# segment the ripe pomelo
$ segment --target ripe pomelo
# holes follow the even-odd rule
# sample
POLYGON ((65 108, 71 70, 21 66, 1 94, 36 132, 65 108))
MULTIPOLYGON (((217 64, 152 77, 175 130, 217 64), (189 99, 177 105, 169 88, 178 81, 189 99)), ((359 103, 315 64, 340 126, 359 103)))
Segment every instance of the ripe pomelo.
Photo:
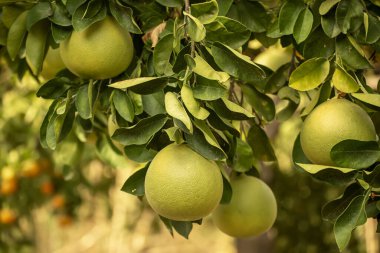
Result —
POLYGON ((347 139, 350 139, 362 141, 376 141, 377 137, 374 125, 369 116, 361 107, 345 99, 332 99, 317 106, 307 117, 302 127, 300 136, 301 146, 307 158, 312 162, 317 164, 333 166, 335 165, 330 156, 330 152, 333 147, 340 142, 347 139))
POLYGON ((182 221, 193 221, 201 219, 211 213, 217 206, 221 199, 223 191, 223 181, 221 173, 217 165, 213 161, 209 161, 185 144, 172 144, 159 151, 152 161, 148 169, 145 180, 145 194, 148 202, 157 213, 162 216, 173 220, 182 221))
POLYGON ((239 175, 231 180, 232 191, 233 193, 230 203, 226 204, 221 204, 213 213, 212 217, 215 224, 222 232, 234 237, 243 237, 256 236, 262 234, 272 227, 277 216, 277 203, 274 195, 271 189, 261 180, 255 177, 243 175, 239 175))
POLYGON ((60 53, 63 61, 69 70, 80 77, 88 79, 107 79, 118 75, 127 69, 133 58, 133 44, 132 39, 128 31, 123 28, 111 17, 106 18, 93 24, 84 30, 78 32, 74 31, 68 39, 61 44, 60 49, 60 53))

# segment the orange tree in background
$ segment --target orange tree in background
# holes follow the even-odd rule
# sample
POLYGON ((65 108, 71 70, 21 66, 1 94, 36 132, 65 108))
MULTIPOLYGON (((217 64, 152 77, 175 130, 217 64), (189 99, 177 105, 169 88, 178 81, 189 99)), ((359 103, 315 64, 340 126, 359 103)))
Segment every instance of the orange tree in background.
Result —
MULTIPOLYGON (((40 128, 40 140, 43 147, 55 150, 60 142, 64 143, 73 130, 83 137, 93 133, 97 138, 96 146, 100 154, 110 148, 145 166, 128 178, 122 190, 141 197, 147 193, 148 201, 171 232, 175 230, 187 238, 194 222, 200 224, 205 216, 218 207, 216 217, 232 216, 237 199, 263 183, 259 179, 246 181, 246 192, 233 182, 246 179, 244 174, 258 177, 263 163, 277 161, 264 127, 275 120, 283 121, 296 113, 307 120, 294 146, 293 159, 295 166, 326 182, 338 182, 347 187, 342 197, 325 205, 321 215, 332 223, 337 244, 341 251, 347 246, 353 230, 370 218, 377 218, 380 212, 378 200, 380 150, 375 126, 370 118, 379 118, 380 98, 377 88, 368 86, 365 76, 372 67, 380 44, 379 1, 349 0, 290 0, 286 1, 214 0, 205 1, 159 0, 134 1, 130 0, 30 1, 3 0, 1 34, 2 55, 18 73, 29 72, 41 81, 46 52, 58 48, 66 68, 58 71, 55 77, 44 82, 36 96, 53 100, 40 128), (251 40, 259 41, 265 48, 278 43, 292 52, 290 59, 283 64, 272 68, 253 62, 248 55, 251 40), (160 191, 148 192, 158 186, 160 191), (182 163, 176 159, 183 156, 182 163)), ((276 203, 269 188, 263 185, 262 196, 251 196, 258 203, 243 205, 247 213, 255 213, 256 205, 262 208, 256 213, 272 216, 252 225, 251 232, 241 236, 256 235, 269 229, 276 215, 276 203)), ((227 226, 241 223, 217 218, 216 224, 225 232, 227 226)))

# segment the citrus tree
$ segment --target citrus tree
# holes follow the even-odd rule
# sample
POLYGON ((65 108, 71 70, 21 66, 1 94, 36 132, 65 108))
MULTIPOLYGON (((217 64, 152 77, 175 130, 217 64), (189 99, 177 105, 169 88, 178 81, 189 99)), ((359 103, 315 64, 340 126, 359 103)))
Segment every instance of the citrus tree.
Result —
POLYGON ((378 200, 380 167, 378 163, 380 152, 377 134, 380 128, 372 122, 379 122, 380 98, 376 84, 371 86, 366 79, 376 65, 380 37, 379 2, 375 0, 290 0, 286 1, 216 0, 203 1, 157 0, 134 1, 130 0, 60 0, 54 1, 0 0, 1 9, 0 42, 2 56, 19 76, 29 73, 42 83, 36 96, 52 101, 40 129, 40 143, 46 149, 58 149, 72 133, 88 143, 95 138, 98 154, 114 162, 112 152, 143 165, 125 181, 122 190, 147 199, 171 233, 175 230, 187 238, 194 223, 201 224, 202 218, 213 212, 216 225, 223 231, 237 237, 257 235, 266 231, 273 225, 277 211, 276 201, 271 190, 258 177, 266 162, 276 163, 277 159, 265 129, 274 122, 282 122, 294 115, 307 119, 295 143, 292 157, 296 167, 321 180, 347 187, 341 197, 325 205, 322 211, 323 218, 331 222, 338 247, 342 251, 347 245, 353 230, 370 218, 377 218, 380 212, 378 200), (52 64, 49 54, 58 51, 52 64), (236 215, 236 209, 242 209, 245 215, 236 215), (269 52, 255 57, 260 51, 269 52))

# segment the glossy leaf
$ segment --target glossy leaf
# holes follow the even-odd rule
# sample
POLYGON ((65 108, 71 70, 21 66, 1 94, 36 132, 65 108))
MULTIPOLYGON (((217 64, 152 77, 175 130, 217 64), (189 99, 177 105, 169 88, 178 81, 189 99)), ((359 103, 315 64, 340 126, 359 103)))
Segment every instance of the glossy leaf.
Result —
POLYGON ((127 93, 120 90, 115 89, 112 94, 113 104, 114 105, 117 112, 118 112, 121 117, 129 122, 133 122, 134 116, 135 114, 133 104, 131 99, 127 93))
POLYGON ((286 35, 292 34, 295 25, 299 15, 304 8, 305 8, 304 4, 300 1, 288 0, 282 6, 279 15, 279 29, 281 33, 281 34, 286 35))
POLYGON ((44 59, 47 46, 48 33, 46 31, 49 27, 49 23, 42 21, 33 26, 27 36, 26 43, 26 59, 34 75, 38 75, 42 69, 44 59))
POLYGON ((158 75, 162 75, 166 73, 168 71, 172 69, 172 67, 169 61, 173 50, 173 44, 174 38, 172 34, 169 34, 159 40, 154 50, 153 55, 153 62, 155 71, 158 75))
POLYGON ((213 44, 212 49, 212 54, 216 63, 222 70, 235 77, 243 81, 254 83, 258 80, 265 78, 265 74, 263 70, 259 66, 252 62, 250 58, 225 45, 218 42, 213 44))
POLYGON ((357 169, 367 168, 376 162, 380 157, 380 149, 378 144, 374 141, 344 140, 335 145, 331 150, 330 154, 331 158, 337 165, 350 168, 357 169))
POLYGON ((194 95, 192 90, 188 85, 184 84, 182 87, 181 92, 181 97, 184 104, 189 112, 196 118, 200 120, 205 120, 209 115, 209 113, 205 108, 201 107, 200 103, 194 98, 194 95))
POLYGON ((335 87, 339 90, 345 93, 350 93, 355 92, 359 90, 359 85, 353 77, 347 73, 344 69, 339 66, 336 66, 332 79, 332 83, 334 87, 335 87))
POLYGON ((301 11, 296 22, 294 27, 294 31, 293 35, 297 43, 300 43, 306 40, 312 29, 313 23, 313 15, 310 9, 306 8, 305 9, 301 11))
POLYGON ((327 77, 329 73, 330 66, 329 61, 323 58, 314 58, 309 60, 308 60, 303 63, 297 68, 293 71, 290 77, 289 82, 290 87, 300 91, 305 91, 313 89, 319 86, 327 77))
POLYGON ((206 36, 206 30, 203 24, 196 18, 190 14, 186 13, 188 12, 183 12, 183 14, 187 17, 189 21, 187 24, 188 29, 187 30, 188 35, 189 33, 190 38, 196 42, 199 42, 203 40, 206 36))
POLYGON ((247 142, 251 147, 252 148, 254 157, 258 160, 263 161, 276 161, 277 159, 269 139, 263 129, 255 124, 252 124, 247 137, 247 142))
POLYGON ((7 42, 7 49, 10 56, 12 60, 16 60, 15 59, 18 54, 24 40, 25 35, 27 30, 26 25, 27 11, 26 11, 19 15, 10 28, 8 33, 7 42))
POLYGON ((351 95, 355 98, 366 104, 374 106, 380 108, 380 94, 372 93, 374 94, 366 93, 352 93, 351 95))
POLYGON ((141 78, 137 78, 124 80, 110 84, 109 87, 120 89, 129 89, 134 92, 138 94, 151 94, 161 90, 170 82, 174 80, 172 78, 164 77, 139 77, 141 78))
POLYGON ((144 168, 140 169, 139 169, 130 176, 126 181, 122 187, 121 190, 127 193, 137 196, 144 196, 145 194, 145 186, 144 188, 145 182, 145 176, 147 172, 149 166, 147 164, 144 168))
POLYGON ((335 5, 341 1, 342 0, 327 0, 323 2, 322 2, 319 8, 319 13, 320 15, 324 15, 328 13, 335 5))
POLYGON ((187 129, 191 132, 193 131, 193 126, 190 118, 182 104, 178 99, 176 94, 172 92, 168 92, 166 93, 165 94, 165 108, 168 114, 174 118, 178 119, 179 120, 185 125, 187 129))
POLYGON ((273 101, 271 98, 264 94, 259 92, 258 90, 251 86, 246 85, 242 85, 244 86, 241 86, 242 90, 247 101, 254 109, 258 116, 265 119, 266 121, 270 121, 274 119, 275 115, 275 106, 273 101))
POLYGON ((139 145, 146 144, 165 124, 168 119, 164 114, 157 115, 140 120, 136 125, 130 127, 117 129, 112 136, 112 140, 113 139, 119 142, 123 145, 139 145))
POLYGON ((214 0, 210 0, 205 2, 197 3, 191 5, 191 14, 198 19, 201 23, 206 24, 208 24, 214 21, 218 15, 219 10, 218 7, 218 3, 214 0))
POLYGON ((193 67, 193 72, 205 78, 212 80, 216 80, 221 83, 223 83, 227 81, 230 77, 227 73, 219 71, 214 70, 208 63, 205 59, 198 55, 197 54, 194 58, 195 64, 196 64, 194 68, 193 67))
POLYGON ((334 235, 340 251, 342 251, 347 246, 349 241, 351 237, 351 233, 357 226, 362 225, 366 222, 367 218, 365 211, 365 205, 368 199, 368 194, 365 196, 361 195, 354 198, 349 205, 342 215, 340 215, 336 222, 334 226, 334 235))

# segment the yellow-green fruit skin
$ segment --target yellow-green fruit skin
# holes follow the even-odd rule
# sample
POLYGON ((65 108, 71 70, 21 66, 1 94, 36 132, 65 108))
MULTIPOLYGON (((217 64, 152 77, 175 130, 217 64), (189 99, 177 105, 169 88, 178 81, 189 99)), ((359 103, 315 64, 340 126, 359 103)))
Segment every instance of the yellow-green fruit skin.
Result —
POLYGON ((331 99, 317 106, 308 116, 305 121, 301 130, 300 138, 302 150, 308 159, 315 164, 334 166, 335 165, 330 156, 331 149, 338 143, 344 140, 349 139, 364 141, 376 141, 377 137, 374 125, 369 116, 361 107, 345 99, 331 99))
POLYGON ((125 71, 133 59, 133 41, 128 31, 124 29, 111 17, 108 17, 103 20, 95 23, 82 31, 74 31, 68 39, 61 44, 60 51, 62 59, 68 69, 78 76, 87 79, 106 79, 114 77, 125 71))
POLYGON ((148 202, 155 212, 164 217, 178 221, 193 221, 198 220, 208 215, 216 208, 220 201, 223 193, 223 181, 221 173, 215 162, 206 159, 185 144, 171 144, 160 151, 156 155, 148 168, 145 180, 145 195, 148 202))
POLYGON ((213 213, 212 218, 216 226, 223 232, 234 237, 244 237, 257 236, 269 230, 273 225, 277 216, 277 203, 274 195, 271 189, 261 179, 249 176, 241 175, 231 179, 232 195, 230 203, 226 204, 221 204, 213 213))
POLYGON ((51 48, 50 47, 46 55, 40 75, 46 80, 50 80, 50 79, 54 78, 57 73, 62 70, 65 69, 65 64, 64 64, 60 55, 60 51, 59 48, 55 49, 51 48))

